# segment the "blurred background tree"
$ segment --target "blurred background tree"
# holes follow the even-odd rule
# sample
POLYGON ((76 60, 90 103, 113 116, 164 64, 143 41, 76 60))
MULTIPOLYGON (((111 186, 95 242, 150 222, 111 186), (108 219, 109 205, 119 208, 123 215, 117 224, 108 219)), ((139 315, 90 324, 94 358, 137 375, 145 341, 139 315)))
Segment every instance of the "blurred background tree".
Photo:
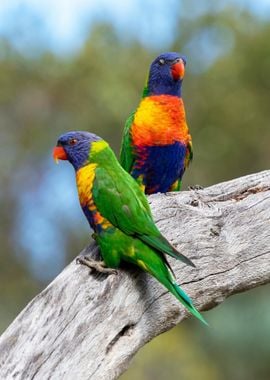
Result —
MULTIPOLYGON (((155 56, 164 51, 179 51, 187 56, 188 61, 183 93, 189 125, 193 136, 195 158, 184 179, 184 185, 199 184, 204 186, 268 168, 270 163, 270 106, 270 4, 266 1, 255 2, 238 0, 222 1, 169 0, 165 2, 150 0, 114 1, 57 1, 11 0, 0 3, 0 123, 1 127, 0 172, 1 243, 0 262, 0 330, 3 331, 30 299, 48 284, 61 270, 90 241, 89 231, 78 204, 72 169, 63 163, 64 169, 55 167, 50 154, 59 134, 69 130, 90 130, 107 139, 118 153, 124 120, 138 103, 150 62, 155 56)), ((269 285, 241 295, 235 296, 206 315, 212 329, 203 329, 195 320, 189 320, 150 343, 137 355, 132 366, 122 379, 163 379, 238 380, 269 379, 270 306, 268 300, 269 285)))

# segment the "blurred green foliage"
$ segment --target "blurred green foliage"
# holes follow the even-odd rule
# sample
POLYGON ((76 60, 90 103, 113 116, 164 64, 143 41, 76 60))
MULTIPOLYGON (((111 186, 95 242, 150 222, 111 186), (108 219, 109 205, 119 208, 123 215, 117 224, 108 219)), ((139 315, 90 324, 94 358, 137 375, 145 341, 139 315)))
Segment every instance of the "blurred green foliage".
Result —
MULTIPOLYGON (((161 51, 149 51, 136 42, 126 43, 120 41, 112 27, 105 25, 96 25, 81 51, 76 55, 63 58, 47 53, 37 57, 27 58, 19 54, 4 39, 0 45, 0 122, 1 126, 0 173, 1 242, 0 265, 1 290, 0 297, 0 328, 2 332, 22 308, 52 277, 40 279, 31 268, 31 258, 22 244, 19 226, 25 223, 23 215, 28 210, 21 210, 21 199, 25 193, 38 200, 40 191, 46 192, 48 198, 52 197, 52 190, 45 180, 54 163, 47 164, 51 150, 59 134, 69 130, 88 130, 103 136, 118 152, 125 119, 138 103, 150 62, 161 51)), ((184 179, 185 186, 192 184, 209 185, 221 181, 269 168, 270 160, 270 130, 269 126, 270 112, 270 23, 260 22, 249 14, 236 12, 232 10, 213 15, 205 15, 193 20, 180 20, 182 33, 176 33, 174 45, 167 49, 193 53, 194 62, 188 62, 183 92, 189 125, 193 136, 194 148, 194 160, 184 179), (222 31, 221 36, 225 46, 231 45, 213 64, 205 65, 205 52, 188 43, 208 29, 222 31)), ((207 315, 212 328, 204 329, 194 321, 187 321, 169 333, 158 338, 145 347, 135 360, 133 367, 121 378, 126 379, 199 379, 268 380, 270 375, 269 352, 270 335, 269 331, 270 309, 267 299, 269 287, 264 287, 240 296, 235 296, 207 315)), ((63 240, 65 264, 80 251, 89 239, 88 229, 79 228, 62 216, 60 207, 49 221, 63 240)), ((37 200, 35 207, 42 207, 37 200)))

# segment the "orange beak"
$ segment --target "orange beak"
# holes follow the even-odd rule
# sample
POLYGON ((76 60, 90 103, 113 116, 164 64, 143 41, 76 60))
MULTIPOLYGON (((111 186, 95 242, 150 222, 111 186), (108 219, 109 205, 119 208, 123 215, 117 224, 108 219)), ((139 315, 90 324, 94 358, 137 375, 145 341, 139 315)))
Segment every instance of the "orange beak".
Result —
POLYGON ((184 76, 185 72, 185 67, 184 63, 182 59, 180 59, 180 61, 176 63, 171 66, 171 71, 172 75, 175 80, 182 80, 184 76))
POLYGON ((59 146, 55 146, 57 147, 54 147, 53 152, 53 157, 56 163, 58 163, 59 158, 61 160, 67 160, 68 158, 66 153, 63 147, 59 146))

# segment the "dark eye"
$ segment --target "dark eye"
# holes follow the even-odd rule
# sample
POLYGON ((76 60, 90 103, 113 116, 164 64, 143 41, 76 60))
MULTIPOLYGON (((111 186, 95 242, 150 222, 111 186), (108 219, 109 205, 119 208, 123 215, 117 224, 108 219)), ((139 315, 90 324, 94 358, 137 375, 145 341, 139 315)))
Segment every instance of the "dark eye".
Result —
POLYGON ((165 60, 161 58, 160 60, 159 58, 159 63, 160 65, 164 65, 165 64, 165 60))
POLYGON ((181 61, 185 64, 183 65, 186 65, 186 60, 184 58, 180 58, 179 61, 181 61))
POLYGON ((70 140, 69 138, 68 145, 73 146, 77 144, 78 140, 74 138, 71 138, 70 140))

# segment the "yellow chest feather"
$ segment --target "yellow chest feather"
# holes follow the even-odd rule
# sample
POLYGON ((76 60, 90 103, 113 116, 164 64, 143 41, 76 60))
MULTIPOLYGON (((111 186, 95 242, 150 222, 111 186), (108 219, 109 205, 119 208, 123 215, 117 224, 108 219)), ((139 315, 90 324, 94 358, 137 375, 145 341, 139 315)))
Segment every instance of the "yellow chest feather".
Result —
POLYGON ((93 225, 91 224, 94 229, 98 226, 102 226, 103 229, 105 229, 112 226, 110 222, 100 214, 100 213, 97 209, 93 199, 92 192, 95 176, 95 170, 98 164, 88 164, 77 171, 76 176, 77 185, 80 203, 83 208, 87 207, 90 212, 91 212, 93 225))
POLYGON ((95 177, 95 170, 97 166, 97 164, 88 164, 77 171, 76 175, 76 179, 79 198, 81 206, 83 207, 88 205, 89 207, 92 200, 92 190, 95 177))

